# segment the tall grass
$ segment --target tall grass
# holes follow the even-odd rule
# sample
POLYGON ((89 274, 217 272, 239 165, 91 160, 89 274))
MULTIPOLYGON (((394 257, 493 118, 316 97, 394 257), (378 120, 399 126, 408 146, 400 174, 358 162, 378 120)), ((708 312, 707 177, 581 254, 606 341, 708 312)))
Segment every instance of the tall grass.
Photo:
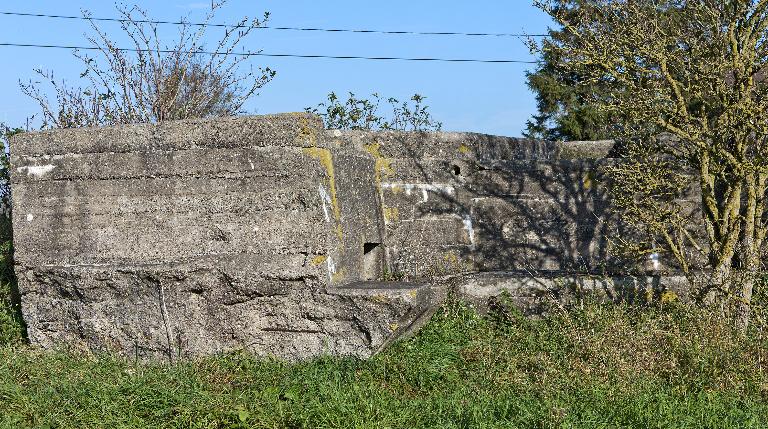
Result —
POLYGON ((0 349, 0 427, 51 427, 74 428, 121 427, 196 428, 429 428, 557 428, 699 428, 768 427, 768 340, 756 327, 746 336, 734 332, 728 323, 702 310, 681 306, 647 308, 593 305, 544 320, 528 320, 513 311, 500 311, 484 318, 457 301, 446 305, 416 337, 396 344, 370 360, 326 357, 294 364, 239 353, 168 365, 139 363, 112 356, 75 355, 63 352, 41 352, 23 346, 0 349))

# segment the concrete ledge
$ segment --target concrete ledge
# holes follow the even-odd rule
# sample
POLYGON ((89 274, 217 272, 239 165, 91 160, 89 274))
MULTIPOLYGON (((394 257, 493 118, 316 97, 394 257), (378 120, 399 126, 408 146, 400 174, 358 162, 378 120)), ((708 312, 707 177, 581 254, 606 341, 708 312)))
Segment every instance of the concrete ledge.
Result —
POLYGON ((365 150, 366 145, 378 145, 382 157, 400 159, 458 159, 480 161, 503 160, 545 160, 574 159, 596 159, 609 157, 615 144, 613 140, 591 141, 556 142, 523 138, 508 137, 465 132, 409 132, 387 131, 343 131, 335 130, 327 132, 329 140, 335 140, 337 144, 355 147, 359 150, 365 150))
POLYGON ((531 316, 545 315, 551 308, 565 308, 588 300, 601 302, 628 303, 642 303, 658 301, 686 300, 690 298, 688 280, 682 276, 624 276, 608 277, 565 275, 534 276, 517 272, 487 272, 457 276, 450 279, 449 284, 456 297, 473 305, 481 312, 486 312, 497 302, 499 297, 506 296, 524 315, 531 316))
POLYGON ((19 156, 30 157, 52 157, 57 155, 99 153, 126 153, 156 151, 173 151, 208 148, 231 148, 278 146, 313 147, 318 145, 318 138, 323 132, 322 122, 319 117, 306 113, 287 113, 270 115, 172 121, 155 124, 135 124, 96 128, 62 129, 25 133, 14 136, 11 142, 12 164, 19 156))
POLYGON ((602 159, 611 157, 615 144, 615 140, 601 140, 599 141, 570 141, 558 143, 558 159, 602 159))

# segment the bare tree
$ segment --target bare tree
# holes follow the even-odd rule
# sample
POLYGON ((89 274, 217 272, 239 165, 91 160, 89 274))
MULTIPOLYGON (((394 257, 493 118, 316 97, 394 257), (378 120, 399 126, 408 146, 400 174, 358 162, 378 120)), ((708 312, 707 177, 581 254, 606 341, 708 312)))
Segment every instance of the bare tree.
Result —
MULTIPOLYGON (((161 41, 157 24, 152 22, 146 11, 138 7, 118 6, 121 30, 133 44, 129 47, 120 46, 85 10, 82 15, 90 21, 92 34, 85 36, 95 48, 96 55, 77 50, 73 53, 86 67, 80 76, 87 84, 83 87, 73 87, 55 79, 53 72, 39 69, 34 71, 54 88, 55 100, 51 100, 36 82, 19 83, 23 92, 39 103, 44 127, 63 128, 150 122, 178 119, 236 115, 242 113, 243 104, 274 77, 275 72, 269 68, 241 70, 248 58, 247 53, 236 50, 253 30, 263 26, 270 16, 266 12, 261 20, 245 18, 226 29, 216 44, 206 51, 204 42, 207 25, 192 24, 185 20, 178 26, 178 35, 173 44, 168 46, 161 41)), ((225 2, 214 3, 202 24, 208 24, 225 2)))

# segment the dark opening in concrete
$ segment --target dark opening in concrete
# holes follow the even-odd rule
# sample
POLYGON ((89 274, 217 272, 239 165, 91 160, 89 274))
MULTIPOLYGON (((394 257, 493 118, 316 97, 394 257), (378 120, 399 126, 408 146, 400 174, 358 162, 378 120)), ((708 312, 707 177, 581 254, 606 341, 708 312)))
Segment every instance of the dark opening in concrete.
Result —
POLYGON ((383 246, 379 243, 363 243, 363 270, 362 274, 363 280, 375 280, 379 279, 382 270, 381 269, 383 261, 383 246))

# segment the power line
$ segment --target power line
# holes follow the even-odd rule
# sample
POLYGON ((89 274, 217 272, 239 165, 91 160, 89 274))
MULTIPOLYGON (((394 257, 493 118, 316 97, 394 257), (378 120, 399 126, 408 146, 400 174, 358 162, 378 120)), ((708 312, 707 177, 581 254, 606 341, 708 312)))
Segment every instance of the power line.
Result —
MULTIPOLYGON (((250 57, 255 56, 285 58, 326 59, 359 60, 400 61, 433 62, 468 63, 482 63, 505 64, 511 63, 530 64, 536 64, 540 62, 536 61, 517 60, 501 59, 466 59, 462 58, 394 57, 345 56, 302 54, 291 54, 256 52, 226 52, 204 51, 200 50, 193 53, 208 55, 229 55, 250 57)), ((0 42, 0 47, 16 47, 39 48, 67 49, 78 50, 100 50, 100 48, 92 46, 76 46, 10 43, 0 42)), ((173 50, 143 50, 135 48, 113 48, 120 51, 131 52, 140 52, 173 53, 177 51, 173 50)))
MULTIPOLYGON (((501 33, 443 32, 401 31, 372 30, 366 29, 342 29, 299 27, 259 26, 256 29, 262 29, 296 31, 324 32, 341 33, 362 33, 371 34, 404 35, 445 36, 499 37, 548 37, 548 34, 501 33)), ((136 20, 117 18, 89 17, 66 15, 57 15, 30 13, 0 11, 0 15, 60 19, 66 19, 87 20, 107 22, 131 22, 148 24, 173 25, 187 25, 205 27, 240 28, 245 28, 245 25, 235 25, 212 23, 196 23, 180 21, 136 20)))

